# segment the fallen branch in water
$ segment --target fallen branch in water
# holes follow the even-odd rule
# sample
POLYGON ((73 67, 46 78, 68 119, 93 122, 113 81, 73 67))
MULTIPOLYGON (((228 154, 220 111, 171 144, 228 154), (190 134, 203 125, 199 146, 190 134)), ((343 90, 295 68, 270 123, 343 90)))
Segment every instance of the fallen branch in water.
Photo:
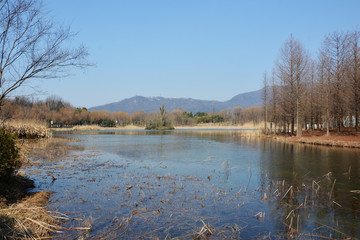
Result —
POLYGON ((287 191, 281 199, 280 201, 282 201, 288 193, 293 187, 292 184, 287 191))
POLYGON ((156 229, 141 235, 142 236, 140 236, 134 239, 136 240, 141 238, 145 236, 160 230, 166 228, 167 228, 177 223, 178 223, 180 222, 175 222, 166 226, 162 227, 156 229))

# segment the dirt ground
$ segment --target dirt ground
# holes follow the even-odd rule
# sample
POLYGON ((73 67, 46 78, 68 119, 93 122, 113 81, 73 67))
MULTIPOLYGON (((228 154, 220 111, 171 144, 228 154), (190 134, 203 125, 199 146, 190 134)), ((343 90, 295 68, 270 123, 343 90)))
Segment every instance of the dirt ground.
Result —
POLYGON ((312 131, 308 130, 303 132, 301 137, 296 137, 294 134, 293 136, 288 134, 286 135, 281 134, 273 137, 275 139, 280 141, 304 143, 309 144, 329 146, 336 147, 360 148, 360 132, 356 132, 354 128, 345 128, 340 130, 342 131, 337 133, 336 129, 330 129, 330 135, 326 137, 326 130, 316 130, 312 131))

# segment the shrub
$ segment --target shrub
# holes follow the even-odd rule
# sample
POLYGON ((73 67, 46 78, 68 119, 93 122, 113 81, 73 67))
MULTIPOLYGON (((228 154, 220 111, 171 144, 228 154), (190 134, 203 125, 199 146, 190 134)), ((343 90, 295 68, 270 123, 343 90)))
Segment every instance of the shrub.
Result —
POLYGON ((20 163, 19 157, 18 150, 15 143, 13 135, 7 132, 5 128, 0 128, 0 178, 5 178, 9 176, 13 173, 15 169, 19 168, 21 164, 20 163))
POLYGON ((115 122, 112 120, 103 120, 100 124, 100 126, 105 127, 115 127, 115 122))
POLYGON ((147 122, 146 121, 146 125, 145 130, 174 130, 174 128, 169 121, 164 123, 160 120, 155 120, 151 121, 151 120, 147 122))

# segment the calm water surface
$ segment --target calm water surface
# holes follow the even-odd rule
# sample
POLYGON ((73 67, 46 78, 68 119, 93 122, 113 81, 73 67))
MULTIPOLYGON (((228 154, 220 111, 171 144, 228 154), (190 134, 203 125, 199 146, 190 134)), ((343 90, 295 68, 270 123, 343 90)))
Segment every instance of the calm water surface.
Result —
MULTIPOLYGON (((74 220, 63 223, 65 227, 83 226, 85 222, 77 221, 76 218, 84 219, 87 225, 91 225, 91 231, 81 232, 82 236, 88 238, 125 239, 172 238, 189 239, 197 237, 205 223, 212 232, 211 239, 233 238, 240 239, 258 238, 271 239, 295 237, 305 239, 342 238, 360 238, 360 194, 352 191, 360 189, 360 151, 344 149, 288 144, 260 138, 241 138, 241 131, 184 131, 162 132, 130 131, 99 131, 55 134, 55 137, 71 138, 79 141, 66 143, 72 146, 74 150, 50 161, 44 160, 38 165, 24 169, 38 184, 34 191, 49 190, 56 192, 51 197, 50 209, 65 213, 74 220), (50 176, 57 178, 54 182, 50 176)), ((78 230, 69 233, 75 239, 78 230)))

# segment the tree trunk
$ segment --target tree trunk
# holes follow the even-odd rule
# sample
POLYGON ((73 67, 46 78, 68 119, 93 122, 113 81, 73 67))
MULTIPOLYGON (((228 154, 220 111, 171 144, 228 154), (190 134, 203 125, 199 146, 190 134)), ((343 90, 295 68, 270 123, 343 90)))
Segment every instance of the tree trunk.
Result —
POLYGON ((297 110, 296 125, 297 129, 296 131, 296 135, 297 137, 301 136, 301 129, 299 119, 299 98, 297 98, 296 106, 297 110))
POLYGON ((359 125, 358 127, 359 124, 358 109, 356 109, 355 114, 355 128, 356 132, 359 132, 359 125))
POLYGON ((331 135, 329 133, 329 110, 327 107, 326 114, 326 129, 327 131, 326 136, 327 136, 331 135))

